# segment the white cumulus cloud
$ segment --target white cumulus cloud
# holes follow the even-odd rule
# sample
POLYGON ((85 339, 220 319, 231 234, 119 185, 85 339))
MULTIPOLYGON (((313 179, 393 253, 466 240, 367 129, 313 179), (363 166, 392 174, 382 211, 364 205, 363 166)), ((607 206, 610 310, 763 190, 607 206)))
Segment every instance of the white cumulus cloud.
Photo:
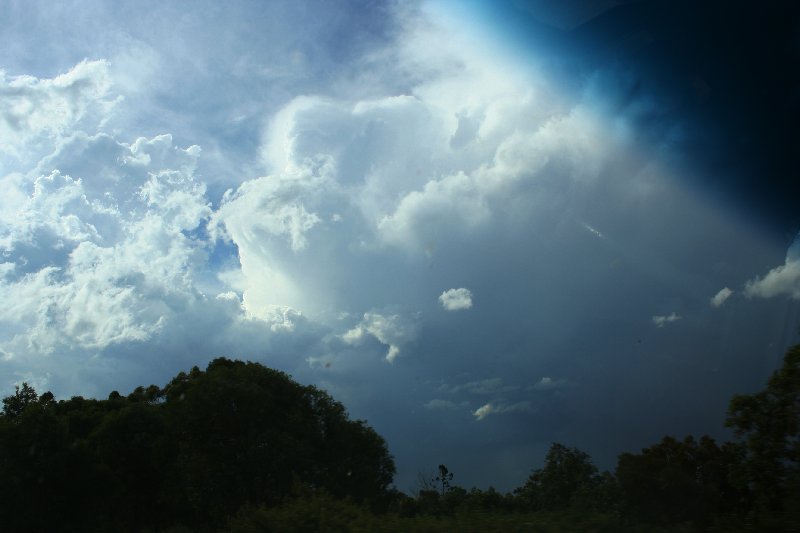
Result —
POLYGON ((13 267, 0 284, 0 294, 10 303, 0 314, 8 346, 19 352, 21 345, 35 351, 51 352, 58 346, 77 346, 95 350, 125 342, 147 340, 188 304, 201 297, 193 281, 193 271, 205 260, 204 241, 189 236, 210 214, 204 186, 194 178, 194 165, 200 149, 175 147, 170 136, 160 136, 126 145, 104 135, 90 137, 81 134, 59 144, 53 155, 40 161, 36 170, 48 173, 15 181, 10 197, 23 199, 15 206, 5 205, 1 215, 4 223, 0 235, 0 249, 13 267), (104 172, 98 173, 92 165, 102 164, 104 172))
POLYGON ((385 359, 391 363, 400 355, 402 345, 415 339, 417 334, 417 329, 414 323, 398 314, 383 314, 375 312, 364 313, 363 319, 354 327, 344 333, 341 337, 345 343, 353 345, 359 344, 365 337, 372 336, 382 344, 389 346, 385 359))
POLYGON ((27 75, 9 77, 0 69, 0 153, 20 158, 26 156, 39 142, 38 136, 54 138, 65 134, 93 110, 103 116, 114 102, 105 99, 111 86, 107 63, 103 61, 88 61, 84 60, 66 72, 51 79, 42 79, 27 75))
POLYGON ((491 403, 487 403, 477 409, 473 412, 473 416, 475 416, 477 420, 482 420, 494 412, 495 412, 495 407, 491 403))
POLYGON ((455 288, 444 291, 438 298, 443 308, 448 311, 454 311, 470 309, 473 305, 472 298, 472 294, 470 290, 465 288, 455 288))
POLYGON ((754 297, 769 298, 779 296, 787 296, 796 300, 800 300, 800 234, 788 250, 785 263, 771 270, 762 278, 756 277, 745 285, 744 294, 748 297, 754 297))

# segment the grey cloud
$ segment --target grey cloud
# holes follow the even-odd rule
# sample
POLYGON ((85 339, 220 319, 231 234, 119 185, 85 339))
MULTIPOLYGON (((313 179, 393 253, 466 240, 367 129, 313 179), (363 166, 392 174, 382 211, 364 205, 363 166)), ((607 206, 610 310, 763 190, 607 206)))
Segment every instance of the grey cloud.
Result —
POLYGON ((716 308, 721 307, 735 292, 727 287, 724 287, 714 296, 710 300, 711 305, 716 308))
POLYGON ((496 403, 492 402, 485 404, 474 411, 473 414, 477 421, 481 421, 491 415, 518 412, 529 412, 533 409, 529 401, 523 401, 511 404, 503 403, 496 403))
POLYGON ((670 315, 653 315, 652 320, 656 327, 661 328, 668 324, 675 322, 682 318, 673 311, 670 315))
POLYGON ((557 389, 565 387, 569 383, 564 379, 554 379, 550 377, 542 377, 540 381, 533 385, 528 388, 531 390, 544 391, 557 389))
POLYGON ((433 399, 424 404, 426 409, 432 409, 453 410, 458 408, 458 405, 454 402, 450 400, 442 399, 433 399))
POLYGON ((440 389, 451 394, 464 393, 475 395, 491 395, 518 390, 519 387, 514 385, 505 385, 502 378, 497 377, 474 381, 456 385, 449 385, 445 384, 440 386, 440 389))

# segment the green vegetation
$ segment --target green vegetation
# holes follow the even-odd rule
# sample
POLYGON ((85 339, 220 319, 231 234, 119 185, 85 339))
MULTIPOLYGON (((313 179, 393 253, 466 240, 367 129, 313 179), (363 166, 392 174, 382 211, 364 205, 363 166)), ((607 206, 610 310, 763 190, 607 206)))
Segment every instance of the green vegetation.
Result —
POLYGON ((514 493, 502 494, 492 488, 467 490, 453 483, 454 475, 443 463, 413 498, 390 487, 395 467, 384 440, 362 421, 350 421, 343 406, 315 387, 301 386, 282 373, 251 363, 216 359, 205 369, 181 373, 164 387, 139 387, 126 397, 113 391, 105 401, 75 397, 57 402, 49 392, 40 396, 26 382, 4 401, 0 423, 0 522, 4 531, 64 531, 173 532, 202 531, 265 532, 361 531, 482 532, 665 532, 798 531, 800 525, 800 359, 800 345, 788 350, 783 364, 760 393, 733 397, 726 420, 738 439, 719 445, 709 437, 665 438, 640 452, 620 454, 615 473, 599 472, 585 452, 554 442, 542 464, 514 493))
POLYGON ((105 401, 76 398, 55 402, 50 394, 39 396, 26 384, 4 402, 4 415, 0 420, 0 520, 3 531, 157 531, 181 526, 193 531, 218 530, 245 505, 277 506, 290 497, 296 485, 377 508, 386 497, 395 469, 384 440, 362 421, 348 421, 344 407, 318 388, 301 386, 282 373, 254 364, 217 359, 203 372, 196 368, 175 377, 166 387, 139 387, 125 398, 113 391, 105 401))

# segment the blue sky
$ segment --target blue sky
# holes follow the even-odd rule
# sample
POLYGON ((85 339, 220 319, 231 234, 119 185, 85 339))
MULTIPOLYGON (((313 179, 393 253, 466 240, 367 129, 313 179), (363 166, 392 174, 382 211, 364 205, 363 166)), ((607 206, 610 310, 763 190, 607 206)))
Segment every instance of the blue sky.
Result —
POLYGON ((659 2, 586 1, 558 3, 350 2, 6 2, 1 5, 4 47, 0 52, 0 236, 3 309, 0 313, 0 390, 7 393, 24 380, 59 397, 127 392, 139 384, 163 384, 177 372, 221 356, 258 361, 324 388, 385 437, 398 465, 397 488, 413 490, 418 473, 445 462, 461 484, 511 489, 522 484, 553 440, 586 450, 604 468, 612 468, 617 454, 646 446, 666 434, 707 433, 724 438, 722 423, 729 396, 758 389, 797 337, 800 269, 797 216, 787 125, 797 111, 773 53, 744 33, 741 48, 724 53, 704 45, 730 41, 742 12, 659 15, 659 2))

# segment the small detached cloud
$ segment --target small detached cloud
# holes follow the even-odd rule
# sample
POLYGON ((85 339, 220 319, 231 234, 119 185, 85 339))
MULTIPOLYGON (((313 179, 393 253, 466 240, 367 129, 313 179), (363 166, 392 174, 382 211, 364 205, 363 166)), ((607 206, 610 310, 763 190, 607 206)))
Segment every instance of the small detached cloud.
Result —
POLYGON ((603 233, 588 224, 584 223, 583 225, 584 229, 585 229, 592 234, 601 239, 605 239, 605 237, 603 233))
POLYGON ((567 381, 564 379, 554 379, 550 377, 542 377, 540 381, 534 385, 527 388, 530 390, 537 390, 541 391, 550 390, 561 388, 567 385, 567 381))
POLYGON ((481 421, 490 415, 496 414, 516 412, 526 412, 531 411, 531 404, 527 401, 523 401, 511 404, 497 403, 491 402, 484 405, 473 412, 473 416, 475 416, 477 421, 481 421))
POLYGON ((472 294, 470 290, 465 288, 455 288, 444 291, 439 297, 439 301, 444 309, 447 311, 457 311, 469 309, 472 307, 472 294))
POLYGON ((660 315, 656 315, 651 318, 656 327, 661 328, 666 324, 676 322, 682 318, 674 312, 670 313, 672 314, 666 316, 660 315))
POLYGON ((476 410, 473 414, 478 421, 482 420, 494 412, 495 412, 495 407, 491 403, 487 403, 476 410))
POLYGON ((405 319, 398 314, 386 315, 374 312, 369 312, 364 314, 362 321, 354 327, 346 332, 341 337, 344 342, 351 345, 358 345, 366 336, 372 336, 381 343, 389 347, 385 359, 391 363, 400 355, 401 345, 416 338, 416 326, 410 321, 405 319))
POLYGON ((733 291, 727 287, 724 287, 713 297, 710 300, 711 305, 716 308, 720 307, 726 302, 728 298, 734 294, 734 291, 733 291))
POLYGON ((306 358, 306 361, 311 369, 323 369, 328 370, 332 367, 333 361, 330 356, 320 357, 315 357, 311 356, 306 358))

